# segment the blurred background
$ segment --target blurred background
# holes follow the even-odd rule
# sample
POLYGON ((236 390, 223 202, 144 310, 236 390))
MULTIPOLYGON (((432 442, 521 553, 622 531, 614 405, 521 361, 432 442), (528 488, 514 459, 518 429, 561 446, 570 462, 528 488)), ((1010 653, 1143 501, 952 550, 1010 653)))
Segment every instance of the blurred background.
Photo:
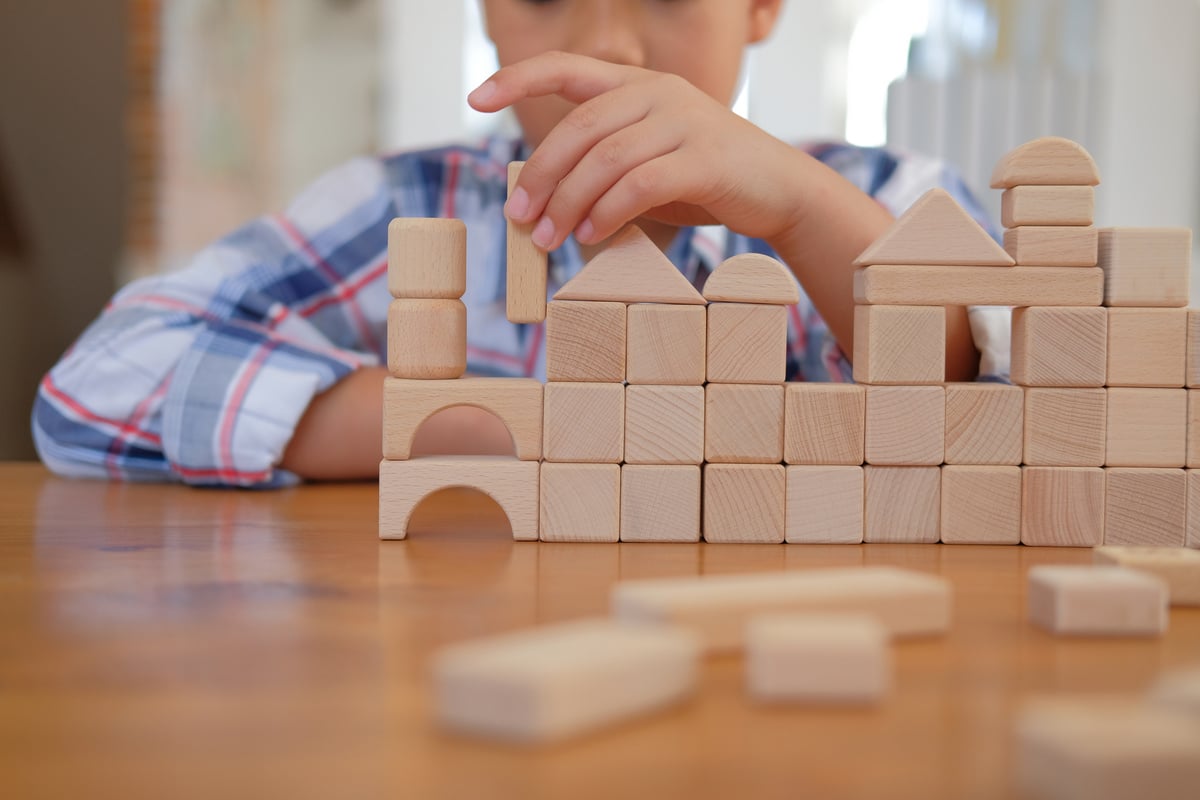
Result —
MULTIPOLYGON (((467 107, 463 97, 495 67, 474 0, 0 0, 0 451, 0 459, 33 458, 27 420, 37 382, 119 286, 136 277, 182 267, 197 248, 259 214, 279 207, 320 173, 356 155, 476 138, 507 121, 480 117, 467 107)), ((944 158, 955 164, 998 219, 999 193, 986 188, 993 163, 1009 148, 1036 136, 1055 134, 1079 140, 1095 155, 1104 181, 1097 195, 1097 225, 1200 226, 1200 0, 789 0, 776 36, 749 57, 737 110, 780 138, 797 141, 844 139, 863 146, 888 145, 944 158)))

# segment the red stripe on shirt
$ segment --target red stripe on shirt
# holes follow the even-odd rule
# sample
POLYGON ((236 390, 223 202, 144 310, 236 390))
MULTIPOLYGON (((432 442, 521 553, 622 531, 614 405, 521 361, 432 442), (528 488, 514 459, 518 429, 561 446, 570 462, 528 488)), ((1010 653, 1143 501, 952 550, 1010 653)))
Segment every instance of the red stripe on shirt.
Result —
POLYGON ((229 400, 223 409, 219 435, 219 464, 225 469, 220 476, 223 480, 234 480, 238 474, 234 467, 232 452, 232 439, 237 419, 249 388, 266 359, 276 346, 274 342, 266 342, 260 346, 253 356, 246 364, 229 400))
POLYGON ((66 394, 58 387, 54 383, 49 373, 43 380, 41 385, 43 390, 51 397, 65 406, 74 414, 88 421, 103 424, 116 430, 118 435, 131 439, 141 439, 156 446, 161 446, 162 442, 161 437, 151 432, 123 422, 100 416, 90 411, 66 394))

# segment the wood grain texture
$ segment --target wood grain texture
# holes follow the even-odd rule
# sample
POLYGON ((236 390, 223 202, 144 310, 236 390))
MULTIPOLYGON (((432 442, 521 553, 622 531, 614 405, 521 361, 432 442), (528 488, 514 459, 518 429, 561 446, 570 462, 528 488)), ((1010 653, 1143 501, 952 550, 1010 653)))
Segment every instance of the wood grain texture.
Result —
POLYGON ((621 542, 699 542, 701 534, 702 477, 700 466, 631 465, 622 465, 621 509, 621 542))
POLYGON ((725 302, 794 305, 800 301, 799 290, 795 278, 785 265, 776 259, 757 253, 745 253, 727 259, 710 275, 704 285, 703 297, 710 302, 725 302))
POLYGON ((1091 547, 1102 544, 1105 500, 1105 477, 1103 469, 1080 467, 1028 467, 1022 467, 1022 508, 1021 541, 1023 545, 1039 545, 1061 547, 1091 547))
POLYGON ((1023 463, 1032 466, 1064 466, 1099 467, 1105 463, 1108 396, 1105 389, 1073 389, 1029 388, 1025 390, 1024 450, 1023 463))
POLYGON ((760 703, 852 704, 857 705, 876 703, 886 695, 892 684, 890 637, 881 623, 867 614, 814 613, 757 615, 748 620, 746 636, 746 683, 748 695, 760 703))
POLYGON ((942 470, 941 509, 941 542, 951 544, 1015 545, 1020 543, 1021 517, 1021 468, 1016 466, 944 466, 942 470))
POLYGON ((859 466, 788 466, 787 471, 786 520, 786 542, 791 543, 824 544, 859 544, 863 541, 864 489, 863 469, 859 466))
POLYGON ((570 463, 574 462, 619 464, 623 460, 625 432, 625 388, 622 384, 562 383, 546 383, 544 394, 543 455, 546 461, 570 463))
POLYGON ((1200 470, 1186 470, 1187 480, 1187 534, 1186 547, 1200 549, 1200 470))
POLYGON ((651 304, 637 304, 628 307, 628 321, 626 379, 630 384, 702 386, 705 382, 706 364, 707 310, 702 306, 651 304))
POLYGON ((1200 388, 1200 310, 1189 309, 1187 313, 1186 384, 1188 388, 1200 388))
POLYGON ((833 465, 860 466, 864 460, 865 416, 865 388, 855 384, 797 382, 785 384, 785 424, 784 463, 800 465, 833 465))
POLYGON ((1190 269, 1192 250, 1192 231, 1187 228, 1106 228, 1099 231, 1099 266, 1104 274, 1104 304, 1110 306, 1137 307, 1186 307, 1190 294, 1190 269))
POLYGON ((1168 594, 1166 584, 1155 576, 1118 566, 1041 565, 1032 568, 1028 575, 1028 604, 1030 621, 1052 633, 1060 635, 1116 636, 1159 635, 1165 631, 1168 621, 1168 594))
POLYGON ((1182 548, 1186 541, 1187 488, 1185 472, 1180 469, 1129 468, 1108 468, 1106 474, 1105 545, 1133 545, 1182 548))
MULTIPOLYGON (((1154 574, 1167 584, 1170 604, 1174 606, 1200 606, 1200 552, 1180 546, 1167 547, 1155 546, 1113 546, 1107 545, 1094 549, 1095 564, 1122 566, 1154 574)), ((1195 685, 1193 702, 1196 706, 1196 711, 1200 712, 1200 680, 1195 685)), ((1192 674, 1200 677, 1200 672, 1192 674)))
POLYGON ((546 542, 617 542, 620 538, 621 501, 621 467, 616 464, 544 463, 541 470, 540 499, 540 540, 546 542))
POLYGON ((1033 185, 1096 186, 1101 180, 1095 163, 1090 154, 1080 144, 1061 137, 1041 137, 1016 147, 1001 158, 994 168, 990 184, 993 189, 1007 189, 1018 186, 1033 185))
POLYGON ((467 232, 465 222, 457 219, 396 218, 388 224, 388 290, 394 298, 460 299, 466 290, 466 256, 467 232))
POLYGON ((1189 468, 1200 468, 1200 391, 1188 390, 1187 409, 1187 446, 1185 462, 1185 466, 1189 468))
POLYGON ((1012 322, 1011 380, 1021 386, 1065 387, 1103 387, 1107 373, 1109 317, 1107 309, 1095 307, 1037 307, 1014 309, 1012 322))
POLYGON ((866 393, 865 459, 868 464, 899 466, 941 465, 945 451, 946 393, 943 386, 867 386, 866 393))
MULTIPOLYGON (((515 323, 540 323, 546 318, 547 309, 548 256, 532 242, 534 223, 518 225, 509 220, 507 226, 506 315, 509 321, 515 323)), ((508 166, 508 189, 511 193, 525 162, 511 162, 508 166)))
POLYGON ((1020 465, 1023 456, 1024 394, 1019 387, 985 383, 957 383, 946 385, 945 463, 955 465, 1020 465))
POLYGON ((1098 243, 1098 230, 1090 226, 1022 226, 1006 230, 1004 236, 1005 250, 1022 266, 1075 267, 1095 267, 1097 263, 1098 243))
POLYGON ((1183 467, 1186 462, 1188 401, 1186 389, 1170 389, 1109 388, 1107 404, 1107 438, 1105 464, 1109 466, 1136 467, 1183 467))
POLYGON ((1104 274, 1097 268, 1053 267, 1013 267, 1004 270, 970 267, 902 265, 870 267, 858 269, 854 277, 854 298, 856 303, 884 305, 1001 305, 1021 307, 1038 306, 1099 306, 1103 298, 1104 274))
POLYGON ((555 295, 553 299, 611 301, 630 303, 659 303, 705 305, 704 299, 672 263, 637 226, 629 225, 613 236, 604 250, 590 261, 577 276, 569 281, 555 295))
POLYGON ((705 389, 706 395, 705 418, 705 460, 714 463, 752 464, 779 464, 783 458, 784 406, 784 386, 721 384, 709 384, 705 389))
POLYGON ((1109 308, 1108 313, 1107 386, 1179 388, 1185 385, 1187 362, 1187 310, 1172 308, 1109 308))
POLYGON ((1090 186, 1050 186, 1024 185, 1004 190, 1001 200, 1001 222, 1006 229, 1024 226, 1088 226, 1093 225, 1095 189, 1090 186))
POLYGON ((705 389, 700 386, 627 386, 626 391, 625 440, 624 462, 631 464, 700 465, 705 459, 705 389))
POLYGON ((782 383, 786 376, 787 340, 787 308, 783 306, 752 304, 715 303, 708 306, 707 379, 710 383, 782 383))
POLYGON ((405 539, 413 513, 428 496, 447 488, 466 488, 480 491, 496 502, 507 516, 515 541, 537 541, 539 520, 538 504, 539 462, 503 457, 483 456, 425 457, 402 461, 382 461, 380 467, 379 490, 379 539, 405 539))
POLYGON ((390 375, 397 378, 426 380, 439 380, 460 378, 466 371, 466 307, 459 299, 394 299, 389 306, 387 327, 388 335, 388 366, 390 375))
POLYGON ((547 381, 598 382, 621 382, 625 381, 626 361, 627 312, 625 304, 611 302, 561 301, 555 300, 548 303, 545 352, 547 381))
POLYGON ((945 380, 946 316, 945 308, 936 306, 858 305, 854 308, 853 379, 860 384, 895 385, 941 384, 945 380))
POLYGON ((939 467, 882 467, 864 466, 865 483, 864 542, 915 543, 933 543, 940 541, 941 477, 939 467))
POLYGON ((784 466, 777 464, 707 464, 703 470, 704 491, 703 504, 703 536, 707 543, 746 543, 779 544, 785 541, 785 511, 786 479, 784 466))
POLYGON ((543 384, 535 379, 515 378, 466 378, 442 381, 418 381, 387 378, 384 383, 383 424, 383 453, 386 460, 404 460, 410 457, 413 440, 420 426, 430 417, 440 411, 454 406, 470 406, 488 411, 503 421, 513 439, 514 453, 521 460, 540 460, 542 452, 543 384))
POLYGON ((944 189, 936 188, 930 190, 920 198, 885 232, 855 260, 854 265, 928 264, 934 265, 1013 266, 1013 260, 963 208, 944 189))

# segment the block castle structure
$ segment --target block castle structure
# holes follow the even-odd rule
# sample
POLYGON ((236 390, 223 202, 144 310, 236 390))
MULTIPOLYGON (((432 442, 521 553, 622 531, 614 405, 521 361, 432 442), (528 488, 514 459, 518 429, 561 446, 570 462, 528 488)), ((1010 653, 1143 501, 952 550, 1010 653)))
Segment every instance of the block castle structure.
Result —
POLYGON ((947 194, 929 191, 856 262, 854 384, 785 383, 787 307, 799 299, 794 279, 782 264, 760 255, 735 256, 712 273, 701 297, 641 231, 629 226, 546 304, 545 259, 529 241, 529 230, 509 226, 509 314, 513 321, 546 323, 546 385, 531 379, 465 378, 465 228, 454 220, 395 220, 390 233, 390 285, 394 296, 389 356, 380 501, 380 537, 404 539, 414 507, 440 488, 467 487, 487 493, 507 512, 515 539, 553 541, 682 541, 790 543, 926 542, 1092 546, 1107 543, 1200 547, 1200 316, 1187 309, 1191 238, 1188 229, 1096 229, 1091 223, 1098 172, 1089 154, 1072 141, 1047 137, 1016 148, 996 166, 992 186, 1003 190, 1003 249, 947 194), (945 382, 946 306, 1012 306, 1012 385, 945 382), (480 406, 503 420, 513 437, 513 457, 409 458, 413 435, 428 416, 455 405, 480 406))

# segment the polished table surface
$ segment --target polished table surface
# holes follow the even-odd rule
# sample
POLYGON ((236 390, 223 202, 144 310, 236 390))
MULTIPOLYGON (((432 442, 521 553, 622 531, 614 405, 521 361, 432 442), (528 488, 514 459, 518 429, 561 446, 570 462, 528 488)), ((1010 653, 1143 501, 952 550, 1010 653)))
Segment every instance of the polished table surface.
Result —
POLYGON ((1043 694, 1141 694, 1163 671, 1200 664, 1200 609, 1174 609, 1168 635, 1152 640, 1069 640, 1052 638, 1024 622, 1024 575, 1036 563, 1088 563, 1089 550, 923 545, 805 546, 643 544, 609 545, 513 543, 499 509, 479 495, 448 491, 421 507, 409 541, 377 540, 377 488, 371 484, 310 486, 277 492, 222 491, 62 480, 33 465, 0 465, 0 783, 4 797, 752 797, 982 798, 1011 796, 1012 718, 1024 697, 1043 694), (431 721, 428 656, 444 643, 510 629, 605 612, 610 587, 619 579, 886 563, 945 575, 955 587, 955 623, 948 637, 896 645, 896 688, 881 706, 871 710, 759 708, 745 699, 741 661, 732 657, 707 661, 696 698, 677 710, 550 749, 518 749, 456 738, 439 731, 431 721))

